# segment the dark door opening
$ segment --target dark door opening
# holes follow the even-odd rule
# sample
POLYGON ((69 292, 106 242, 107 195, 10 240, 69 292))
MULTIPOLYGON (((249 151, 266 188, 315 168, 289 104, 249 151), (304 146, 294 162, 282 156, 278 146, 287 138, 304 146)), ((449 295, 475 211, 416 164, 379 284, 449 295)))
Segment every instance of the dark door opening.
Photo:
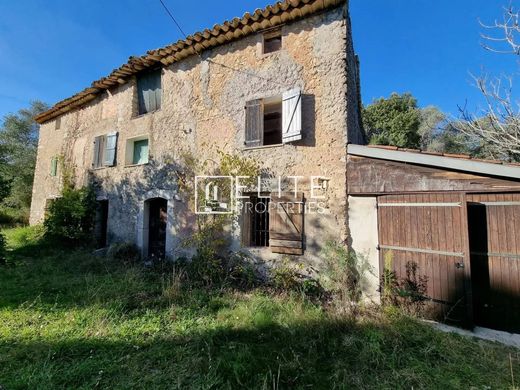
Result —
POLYGON ((479 326, 516 333, 520 332, 520 270, 519 235, 517 230, 520 220, 520 203, 514 198, 508 199, 513 195, 474 195, 475 201, 468 204, 468 217, 469 239, 471 258, 471 277, 473 296, 474 323, 479 326))
POLYGON ((148 256, 152 258, 157 258, 164 259, 165 255, 167 218, 167 200, 160 198, 156 198, 148 201, 149 203, 149 231, 148 252, 148 256))
POLYGON ((108 222, 109 200, 101 200, 97 202, 96 219, 95 229, 96 243, 97 248, 106 248, 107 244, 108 222))

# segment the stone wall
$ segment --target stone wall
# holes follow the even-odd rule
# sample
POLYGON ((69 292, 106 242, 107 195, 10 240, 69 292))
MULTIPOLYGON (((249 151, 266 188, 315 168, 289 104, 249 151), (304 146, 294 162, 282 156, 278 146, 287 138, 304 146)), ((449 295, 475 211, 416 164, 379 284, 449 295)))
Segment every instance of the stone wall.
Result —
MULTIPOLYGON (((54 120, 41 126, 31 217, 31 224, 42 222, 46 199, 59 194, 61 185, 59 177, 49 178, 51 156, 59 154, 74 168, 78 185, 85 185, 92 177, 101 184, 100 196, 109 199, 109 241, 138 241, 139 217, 146 194, 152 191, 164 191, 170 195, 169 208, 173 214, 168 226, 172 251, 181 239, 192 232, 194 217, 187 200, 177 190, 173 167, 182 154, 188 152, 200 159, 218 160, 215 148, 257 158, 274 175, 324 176, 330 178, 327 194, 327 215, 306 215, 305 220, 306 251, 301 260, 318 267, 320 247, 329 239, 345 240, 347 232, 346 169, 346 142, 363 142, 359 125, 355 62, 346 7, 340 7, 282 27, 283 50, 265 55, 261 53, 262 34, 253 35, 202 53, 173 64, 162 71, 162 107, 158 112, 137 116, 137 94, 134 80, 109 92, 80 109, 61 116, 61 130, 55 130, 54 120), (303 139, 292 144, 244 150, 245 101, 277 95, 299 86, 303 92, 303 139), (117 166, 92 170, 93 137, 113 131, 118 131, 117 166), (125 166, 124 159, 127 138, 149 135, 150 164, 141 166, 125 166)), ((264 258, 278 258, 267 249, 255 251, 264 258)), ((303 183, 302 189, 308 197, 308 183, 303 183)))

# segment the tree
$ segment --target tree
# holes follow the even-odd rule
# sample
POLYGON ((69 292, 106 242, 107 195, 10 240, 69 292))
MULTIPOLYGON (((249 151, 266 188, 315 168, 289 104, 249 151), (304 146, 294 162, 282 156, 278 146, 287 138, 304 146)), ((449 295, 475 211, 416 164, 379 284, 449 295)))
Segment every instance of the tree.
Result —
MULTIPOLYGON (((485 100, 485 107, 476 114, 470 113, 464 108, 460 108, 462 120, 457 122, 457 128, 469 138, 486 145, 485 154, 489 157, 511 161, 520 161, 520 107, 513 97, 513 77, 493 78, 485 75, 478 77, 474 77, 477 86, 485 100)), ((489 33, 480 34, 484 40, 483 46, 486 50, 497 53, 507 53, 516 56, 520 56, 520 13, 511 6, 504 9, 503 21, 495 21, 492 25, 481 24, 489 33)))
POLYGON ((39 101, 31 102, 30 107, 19 110, 17 114, 7 114, 0 128, 0 200, 3 206, 11 209, 18 210, 27 215, 30 206, 38 140, 39 127, 33 118, 40 113, 48 109, 47 105, 39 101))
POLYGON ((481 141, 469 138, 467 135, 458 130, 458 123, 452 120, 444 113, 434 106, 428 106, 420 110, 421 121, 418 132, 421 138, 421 149, 424 150, 443 153, 466 154, 483 157, 485 149, 481 141))
POLYGON ((363 123, 371 143, 375 144, 392 145, 400 147, 417 148, 420 146, 420 137, 419 133, 420 119, 420 112, 417 106, 417 101, 411 94, 407 93, 401 95, 394 93, 388 98, 382 98, 378 99, 363 109, 363 123))

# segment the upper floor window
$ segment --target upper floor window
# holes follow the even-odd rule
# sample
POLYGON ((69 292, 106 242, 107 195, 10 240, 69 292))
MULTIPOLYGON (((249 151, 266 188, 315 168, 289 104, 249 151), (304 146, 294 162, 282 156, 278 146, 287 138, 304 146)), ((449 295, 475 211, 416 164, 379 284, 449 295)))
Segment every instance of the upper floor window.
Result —
POLYGON ((267 54, 281 50, 282 46, 282 36, 280 27, 275 29, 264 32, 263 37, 263 54, 267 54))
POLYGON ((114 166, 116 162, 117 140, 118 132, 114 132, 108 134, 95 137, 94 142, 93 168, 99 168, 105 166, 114 166))
POLYGON ((253 147, 282 144, 295 141, 302 139, 302 114, 301 93, 300 89, 296 88, 286 92, 281 95, 268 98, 252 100, 246 103, 245 147, 253 147))
POLYGON ((137 77, 138 107, 139 116, 140 115, 155 111, 161 109, 161 96, 162 92, 161 83, 161 69, 140 74, 137 77))

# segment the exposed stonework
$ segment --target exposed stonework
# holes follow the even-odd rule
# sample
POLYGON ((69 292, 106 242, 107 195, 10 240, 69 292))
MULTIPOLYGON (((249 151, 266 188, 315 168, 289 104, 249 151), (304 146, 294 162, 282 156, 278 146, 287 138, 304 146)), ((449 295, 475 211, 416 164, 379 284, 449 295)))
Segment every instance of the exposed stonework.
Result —
MULTIPOLYGON (((43 220, 46 200, 60 194, 60 176, 49 177, 51 156, 60 155, 75 168, 76 180, 80 186, 92 178, 101 183, 100 196, 109 199, 109 242, 136 240, 143 221, 139 216, 147 194, 154 191, 163 191, 169 194, 169 229, 171 249, 193 229, 193 211, 177 190, 171 165, 186 151, 202 159, 218 159, 212 144, 223 150, 257 158, 276 176, 323 176, 331 179, 327 194, 327 215, 305 215, 305 234, 306 248, 302 261, 318 266, 321 247, 330 239, 345 240, 347 235, 346 164, 346 142, 364 142, 359 126, 356 70, 346 5, 282 26, 283 50, 265 55, 261 54, 262 34, 256 34, 203 52, 201 56, 192 56, 162 69, 162 106, 159 111, 137 117, 137 96, 135 80, 108 91, 85 106, 61 116, 61 130, 55 130, 54 120, 41 125, 30 223, 35 224, 43 220), (298 86, 303 90, 303 140, 281 146, 244 149, 245 102, 277 95, 298 86), (93 137, 114 131, 119 133, 116 166, 92 170, 93 137), (141 166, 125 166, 126 139, 142 135, 149 135, 150 164, 141 166)), ((264 258, 277 258, 267 248, 254 251, 264 258)), ((303 183, 301 190, 309 195, 309 183, 303 183)))

